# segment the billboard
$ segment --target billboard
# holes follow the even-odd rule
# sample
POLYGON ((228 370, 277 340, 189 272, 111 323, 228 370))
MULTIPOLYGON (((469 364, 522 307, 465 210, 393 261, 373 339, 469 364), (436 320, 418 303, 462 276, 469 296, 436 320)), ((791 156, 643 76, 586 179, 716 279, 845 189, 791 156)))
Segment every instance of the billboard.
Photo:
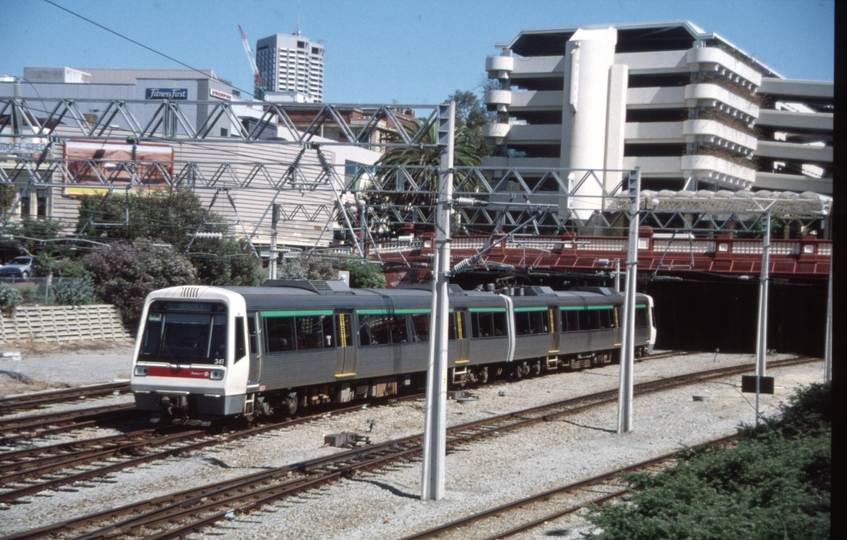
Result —
POLYGON ((106 194, 108 186, 131 187, 142 190, 153 190, 157 191, 170 189, 174 171, 174 150, 172 146, 164 144, 144 143, 132 144, 125 142, 119 142, 71 139, 64 143, 64 157, 67 173, 64 179, 66 186, 64 194, 74 196, 106 194))

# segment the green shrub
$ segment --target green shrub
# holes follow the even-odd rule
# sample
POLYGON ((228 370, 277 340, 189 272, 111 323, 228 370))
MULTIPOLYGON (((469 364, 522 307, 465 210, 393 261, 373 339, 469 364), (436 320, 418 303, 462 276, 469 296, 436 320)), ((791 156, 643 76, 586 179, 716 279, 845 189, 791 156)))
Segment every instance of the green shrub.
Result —
POLYGON ((379 265, 363 263, 358 261, 347 264, 347 269, 350 273, 350 286, 356 288, 368 288, 381 289, 386 287, 386 280, 379 265))
POLYGON ((85 265, 93 278, 98 296, 105 303, 114 304, 120 312, 125 323, 133 325, 138 322, 146 296, 152 291, 171 286, 191 284, 195 283, 196 276, 194 268, 184 256, 170 249, 157 246, 149 242, 137 240, 133 242, 116 242, 107 247, 99 248, 85 257, 85 265))
POLYGON ((17 289, 5 283, 0 283, 0 309, 5 310, 15 309, 23 300, 23 297, 17 289))
POLYGON ((53 284, 52 289, 53 298, 56 304, 61 305, 84 305, 93 303, 95 298, 95 293, 93 281, 89 275, 79 278, 67 279, 63 279, 53 284))
POLYGON ((608 504, 602 507, 592 507, 587 518, 599 528, 583 535, 594 540, 678 539, 751 540, 815 539, 830 538, 831 491, 831 384, 816 384, 799 391, 783 409, 783 415, 753 427, 739 429, 740 440, 735 448, 707 448, 682 452, 675 467, 656 474, 640 473, 623 476, 634 489, 627 504, 608 504))

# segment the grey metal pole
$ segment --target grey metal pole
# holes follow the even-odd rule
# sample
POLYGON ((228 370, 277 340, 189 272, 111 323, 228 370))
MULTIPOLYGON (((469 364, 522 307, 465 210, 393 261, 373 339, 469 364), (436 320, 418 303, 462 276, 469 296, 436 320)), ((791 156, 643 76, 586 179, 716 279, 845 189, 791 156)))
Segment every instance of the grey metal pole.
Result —
POLYGON ((770 210, 762 216, 765 221, 763 229, 764 233, 762 248, 762 265, 760 277, 759 294, 760 299, 758 316, 756 362, 756 376, 755 425, 758 426, 759 422, 760 398, 760 379, 766 375, 767 335, 768 305, 769 258, 770 242, 770 210))
POLYGON ((274 202, 272 209, 272 221, 270 245, 269 263, 269 279, 273 280, 277 280, 277 259, 278 255, 277 251, 278 233, 278 224, 280 216, 280 205, 275 203, 274 202))
POLYGON ((629 237, 625 279, 624 304, 624 313, 622 327, 621 360, 620 381, 618 411, 618 434, 632 431, 632 419, 634 354, 636 282, 637 272, 637 253, 639 218, 640 188, 640 169, 635 169, 634 176, 630 178, 629 193, 631 201, 629 237))
POLYGON ((825 365, 824 382, 830 382, 832 377, 832 340, 833 296, 832 285, 833 264, 831 259, 828 282, 828 288, 827 311, 826 320, 825 343, 825 365))
POLYGON ((768 211, 762 216, 766 221, 763 228, 764 234, 762 248, 762 265, 760 277, 759 294, 760 301, 759 306, 756 355, 757 353, 756 374, 759 377, 766 376, 767 332, 768 308, 769 258, 770 244, 770 211, 768 211))
POLYGON ((444 496, 446 443, 446 398, 448 367, 448 327, 449 309, 448 288, 450 265, 450 243, 451 207, 452 199, 455 103, 450 101, 438 107, 438 143, 441 154, 438 197, 436 208, 436 255, 433 280, 432 320, 433 332, 427 376, 426 413, 424 437, 421 499, 440 500, 444 496))
POLYGON ((615 290, 616 292, 620 292, 620 259, 616 259, 615 262, 615 273, 614 284, 615 290))

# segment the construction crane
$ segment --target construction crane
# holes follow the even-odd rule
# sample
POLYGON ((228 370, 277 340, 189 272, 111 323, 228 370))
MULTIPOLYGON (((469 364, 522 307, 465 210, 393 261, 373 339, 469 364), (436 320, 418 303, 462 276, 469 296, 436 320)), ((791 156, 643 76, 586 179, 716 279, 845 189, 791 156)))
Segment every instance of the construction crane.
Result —
POLYGON ((253 70, 255 86, 259 95, 255 96, 260 99, 263 99, 264 87, 263 81, 260 74, 250 46, 246 36, 240 24, 238 24, 238 27, 243 45, 252 69, 253 70))

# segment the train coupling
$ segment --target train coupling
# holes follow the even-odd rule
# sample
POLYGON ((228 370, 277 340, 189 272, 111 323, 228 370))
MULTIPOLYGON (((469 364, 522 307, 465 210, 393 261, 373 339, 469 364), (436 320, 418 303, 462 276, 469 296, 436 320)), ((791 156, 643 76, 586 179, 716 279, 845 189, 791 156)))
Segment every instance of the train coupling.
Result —
POLYGON ((165 394, 159 396, 158 404, 166 417, 175 418, 187 418, 189 410, 188 399, 188 395, 174 394, 165 394))

